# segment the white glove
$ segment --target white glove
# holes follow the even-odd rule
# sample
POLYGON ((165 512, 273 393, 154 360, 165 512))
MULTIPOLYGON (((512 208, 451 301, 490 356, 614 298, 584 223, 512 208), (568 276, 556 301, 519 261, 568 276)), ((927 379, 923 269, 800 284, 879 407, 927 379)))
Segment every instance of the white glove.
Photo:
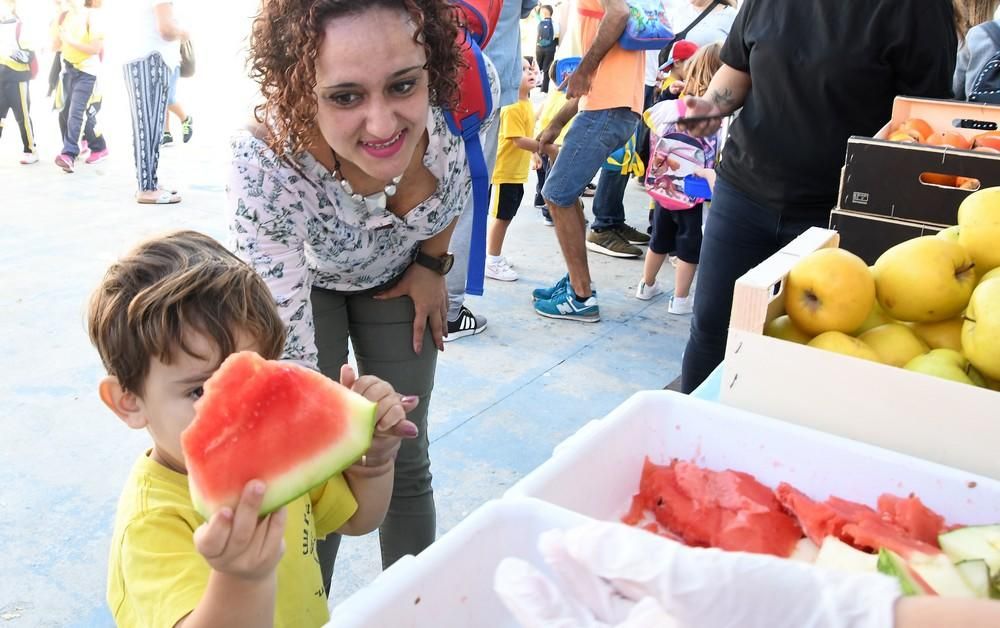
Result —
POLYGON ((543 534, 539 541, 540 553, 560 579, 561 587, 520 559, 507 559, 499 565, 495 578, 495 590, 522 626, 533 628, 608 627, 628 628, 677 626, 686 628, 892 628, 894 606, 901 593, 897 580, 878 574, 846 574, 772 556, 689 547, 623 524, 596 522, 565 531, 555 530, 543 534))

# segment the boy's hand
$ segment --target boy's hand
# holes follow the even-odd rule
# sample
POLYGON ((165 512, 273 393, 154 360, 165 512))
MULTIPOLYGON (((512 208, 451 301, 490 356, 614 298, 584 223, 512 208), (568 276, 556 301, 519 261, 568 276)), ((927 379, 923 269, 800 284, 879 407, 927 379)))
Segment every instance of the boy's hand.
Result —
POLYGON ((680 80, 679 80, 672 83, 668 86, 668 90, 672 95, 678 95, 682 92, 685 87, 685 82, 680 80))
POLYGON ((419 432, 417 426, 404 417, 419 404, 419 398, 412 396, 400 396, 388 382, 374 376, 368 375, 358 378, 351 366, 344 364, 341 369, 340 383, 377 404, 377 422, 371 446, 359 462, 351 467, 352 471, 372 476, 386 472, 392 468, 402 438, 416 438, 419 432))
POLYGON ((287 511, 282 508, 262 518, 257 518, 265 489, 265 484, 257 479, 247 483, 236 509, 223 508, 197 529, 194 534, 195 547, 214 571, 247 580, 260 580, 272 576, 285 550, 283 537, 287 511))
POLYGON ((539 170, 542 165, 541 157, 536 153, 531 153, 531 170, 539 170))

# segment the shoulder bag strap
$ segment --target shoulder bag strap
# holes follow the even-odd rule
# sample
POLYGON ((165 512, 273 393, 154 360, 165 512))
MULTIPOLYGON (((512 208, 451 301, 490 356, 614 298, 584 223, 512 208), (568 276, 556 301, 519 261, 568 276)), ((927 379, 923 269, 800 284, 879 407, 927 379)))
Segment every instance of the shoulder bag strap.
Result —
POLYGON ((713 11, 716 6, 722 4, 722 0, 713 0, 691 23, 680 32, 675 34, 674 41, 685 39, 687 35, 690 31, 713 11))

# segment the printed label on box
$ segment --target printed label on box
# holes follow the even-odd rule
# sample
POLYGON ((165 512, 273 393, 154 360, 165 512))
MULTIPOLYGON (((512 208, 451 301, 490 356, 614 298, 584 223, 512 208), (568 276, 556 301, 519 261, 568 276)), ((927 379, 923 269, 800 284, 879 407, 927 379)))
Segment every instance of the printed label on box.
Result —
POLYGON ((854 192, 852 196, 853 202, 859 204, 863 205, 867 205, 869 200, 869 194, 866 192, 854 192))

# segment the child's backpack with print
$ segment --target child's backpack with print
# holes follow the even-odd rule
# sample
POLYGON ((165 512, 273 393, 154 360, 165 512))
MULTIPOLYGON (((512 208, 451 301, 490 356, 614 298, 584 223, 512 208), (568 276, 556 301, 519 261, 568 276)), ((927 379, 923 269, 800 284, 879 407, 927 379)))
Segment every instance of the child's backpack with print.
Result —
POLYGON ((662 207, 669 210, 689 209, 704 200, 685 194, 685 177, 692 175, 700 168, 712 167, 717 145, 717 138, 696 138, 678 129, 676 121, 685 115, 686 107, 683 100, 664 100, 645 111, 644 118, 650 129, 650 157, 646 168, 645 187, 647 194, 662 207))
POLYGON ((994 45, 996 52, 987 62, 980 71, 967 97, 969 101, 996 104, 1000 104, 1000 24, 996 21, 984 23, 983 27, 994 45))
POLYGON ((452 109, 444 113, 451 132, 463 137, 472 181, 473 207, 474 211, 466 290, 469 294, 483 295, 486 248, 486 229, 489 204, 489 179, 487 166, 479 135, 482 126, 493 112, 493 100, 483 51, 495 29, 503 4, 502 0, 452 0, 462 26, 460 33, 461 51, 465 67, 461 70, 458 79, 458 101, 452 109))
MULTIPOLYGON (((673 42, 674 35, 670 22, 667 8, 662 0, 625 0, 629 13, 625 28, 617 43, 623 49, 632 51, 659 50, 673 42)), ((603 9, 580 6, 577 11, 582 15, 600 19, 604 16, 603 9)))

